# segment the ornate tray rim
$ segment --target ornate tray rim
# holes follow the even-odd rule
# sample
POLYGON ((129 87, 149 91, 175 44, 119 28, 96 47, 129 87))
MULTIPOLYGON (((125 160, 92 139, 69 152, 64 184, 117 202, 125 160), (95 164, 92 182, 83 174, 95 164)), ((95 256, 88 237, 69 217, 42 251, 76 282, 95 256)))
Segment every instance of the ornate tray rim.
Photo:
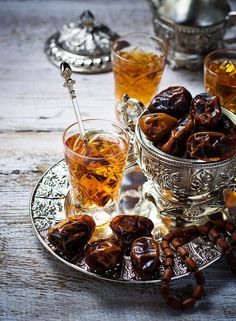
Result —
MULTIPOLYGON (((50 171, 59 164, 64 162, 64 159, 62 159, 51 166, 50 166, 38 180, 34 187, 30 198, 29 211, 30 221, 36 236, 42 245, 57 259, 68 266, 90 277, 102 280, 116 283, 120 283, 130 285, 135 285, 158 284, 162 281, 160 279, 146 280, 125 279, 117 278, 110 278, 84 269, 74 264, 69 262, 60 256, 51 249, 46 243, 40 234, 35 225, 32 213, 32 206, 34 197, 40 183, 49 171, 50 171)), ((215 258, 203 265, 199 268, 200 270, 204 269, 218 260, 223 254, 218 254, 215 258)), ((187 272, 180 275, 176 275, 171 279, 174 280, 188 276, 192 272, 187 272)), ((139 166, 136 163, 132 162, 127 164, 126 169, 127 170, 135 166, 139 166)), ((187 244, 191 244, 191 242, 187 244)))

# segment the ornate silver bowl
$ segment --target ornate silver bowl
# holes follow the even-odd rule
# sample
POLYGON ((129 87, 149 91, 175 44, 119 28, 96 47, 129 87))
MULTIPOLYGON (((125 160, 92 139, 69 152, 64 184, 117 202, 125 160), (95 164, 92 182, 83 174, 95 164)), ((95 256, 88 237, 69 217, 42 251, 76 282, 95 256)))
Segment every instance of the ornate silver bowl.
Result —
MULTIPOLYGON (((196 222, 204 219, 210 214, 216 213, 225 207, 223 199, 223 192, 232 182, 236 174, 236 155, 226 160, 214 162, 207 162, 196 160, 184 159, 166 154, 151 144, 144 136, 138 125, 138 121, 140 117, 147 113, 143 105, 135 99, 126 97, 122 105, 122 112, 124 120, 130 132, 134 139, 134 154, 137 161, 148 181, 146 189, 146 196, 151 197, 157 208, 161 216, 166 216, 176 222, 196 222)), ((232 113, 222 108, 224 114, 228 116, 236 124, 236 116, 232 113)))

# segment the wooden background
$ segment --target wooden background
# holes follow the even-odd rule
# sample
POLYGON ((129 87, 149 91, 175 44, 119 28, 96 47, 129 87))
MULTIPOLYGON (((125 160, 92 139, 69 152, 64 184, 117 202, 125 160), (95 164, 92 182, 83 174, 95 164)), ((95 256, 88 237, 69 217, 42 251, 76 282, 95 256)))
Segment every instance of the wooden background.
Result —
MULTIPOLYGON (((46 38, 59 29, 65 22, 76 21, 84 9, 90 9, 100 21, 109 25, 112 29, 121 34, 136 31, 153 33, 150 10, 144 0, 128 1, 103 0, 53 1, 0 1, 0 139, 1 143, 0 164, 0 315, 0 321, 60 321, 64 320, 71 321, 79 320, 84 321, 131 321, 172 320, 193 321, 210 320, 219 321, 236 319, 236 280, 231 274, 223 259, 206 269, 206 294, 196 307, 189 311, 183 313, 170 310, 163 302, 158 293, 158 286, 151 285, 146 287, 119 285, 88 278, 64 265, 53 257, 44 249, 35 236, 29 220, 29 202, 32 189, 45 170, 63 157, 61 139, 63 129, 74 120, 73 111, 59 75, 59 70, 47 61, 43 49, 46 38)), ((98 75, 75 75, 83 117, 97 117, 115 119, 114 107, 115 103, 112 72, 98 75)), ((160 89, 164 89, 170 85, 185 85, 194 95, 203 91, 202 72, 172 71, 166 66, 160 89)))

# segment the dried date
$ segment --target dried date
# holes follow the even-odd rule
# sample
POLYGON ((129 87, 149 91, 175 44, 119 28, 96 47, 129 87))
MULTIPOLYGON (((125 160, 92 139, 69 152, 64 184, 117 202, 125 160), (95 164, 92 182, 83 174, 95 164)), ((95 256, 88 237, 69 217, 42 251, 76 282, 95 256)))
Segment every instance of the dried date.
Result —
POLYGON ((143 237, 136 239, 132 244, 130 255, 133 267, 135 271, 141 279, 150 279, 154 277, 155 277, 157 271, 160 263, 159 258, 159 246, 157 242, 158 241, 156 241, 150 237, 143 237))
POLYGON ((154 227, 153 223, 150 219, 143 216, 137 215, 118 215, 110 222, 110 226, 113 231, 121 242, 129 248, 134 240, 142 236, 151 236, 151 232, 154 227))
POLYGON ((189 114, 192 97, 189 91, 185 88, 181 86, 172 86, 174 87, 169 87, 166 89, 162 91, 157 95, 155 96, 148 107, 149 112, 152 113, 165 113, 170 115, 176 118, 179 118, 183 116, 188 113, 189 114))
POLYGON ((222 114, 221 118, 217 125, 213 128, 212 127, 212 131, 219 132, 220 132, 226 135, 232 139, 235 143, 236 145, 236 127, 235 125, 226 115, 222 114))
POLYGON ((92 217, 88 215, 75 215, 64 220, 60 222, 48 231, 48 238, 49 242, 53 245, 60 251, 65 254, 72 255, 79 253, 83 249, 85 245, 90 239, 94 231, 96 226, 94 221, 92 217))
POLYGON ((219 122, 221 118, 222 113, 219 99, 217 96, 213 96, 208 93, 204 93, 197 95, 192 101, 191 108, 191 112, 193 115, 197 123, 201 125, 211 127, 216 126, 219 122))
POLYGON ((86 263, 90 268, 98 273, 104 273, 115 268, 118 264, 122 262, 123 258, 123 249, 121 243, 117 238, 111 237, 113 238, 100 239, 89 245, 88 245, 86 249, 85 260, 86 263))
POLYGON ((159 145, 158 144, 159 149, 168 154, 175 156, 183 156, 185 152, 186 148, 186 144, 189 137, 194 131, 195 127, 195 122, 193 117, 190 113, 179 120, 176 126, 172 130, 169 137, 168 138, 165 142, 159 145))
POLYGON ((195 133, 189 137, 187 144, 186 157, 196 159, 202 160, 210 162, 215 161, 220 161, 232 157, 235 153, 236 149, 235 144, 232 139, 229 138, 225 135, 221 133, 215 132, 198 132, 200 133, 195 133))
POLYGON ((156 114, 151 114, 142 116, 139 121, 139 126, 142 131, 148 140, 156 142, 160 142, 163 138, 169 134, 171 130, 175 127, 177 123, 177 119, 167 114, 163 113, 154 113, 156 114))

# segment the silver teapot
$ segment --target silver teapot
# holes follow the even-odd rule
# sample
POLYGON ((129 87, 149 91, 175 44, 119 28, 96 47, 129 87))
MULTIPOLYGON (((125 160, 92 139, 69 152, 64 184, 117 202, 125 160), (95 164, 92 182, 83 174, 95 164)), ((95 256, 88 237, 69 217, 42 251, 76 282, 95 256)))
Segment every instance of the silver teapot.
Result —
POLYGON ((223 39, 228 29, 236 25, 236 11, 232 11, 226 0, 147 0, 151 7, 153 15, 153 22, 156 35, 166 41, 169 46, 169 51, 167 59, 172 69, 183 68, 198 69, 202 66, 204 56, 211 51, 219 48, 223 48, 225 44, 236 43, 236 37, 229 39, 223 39))

